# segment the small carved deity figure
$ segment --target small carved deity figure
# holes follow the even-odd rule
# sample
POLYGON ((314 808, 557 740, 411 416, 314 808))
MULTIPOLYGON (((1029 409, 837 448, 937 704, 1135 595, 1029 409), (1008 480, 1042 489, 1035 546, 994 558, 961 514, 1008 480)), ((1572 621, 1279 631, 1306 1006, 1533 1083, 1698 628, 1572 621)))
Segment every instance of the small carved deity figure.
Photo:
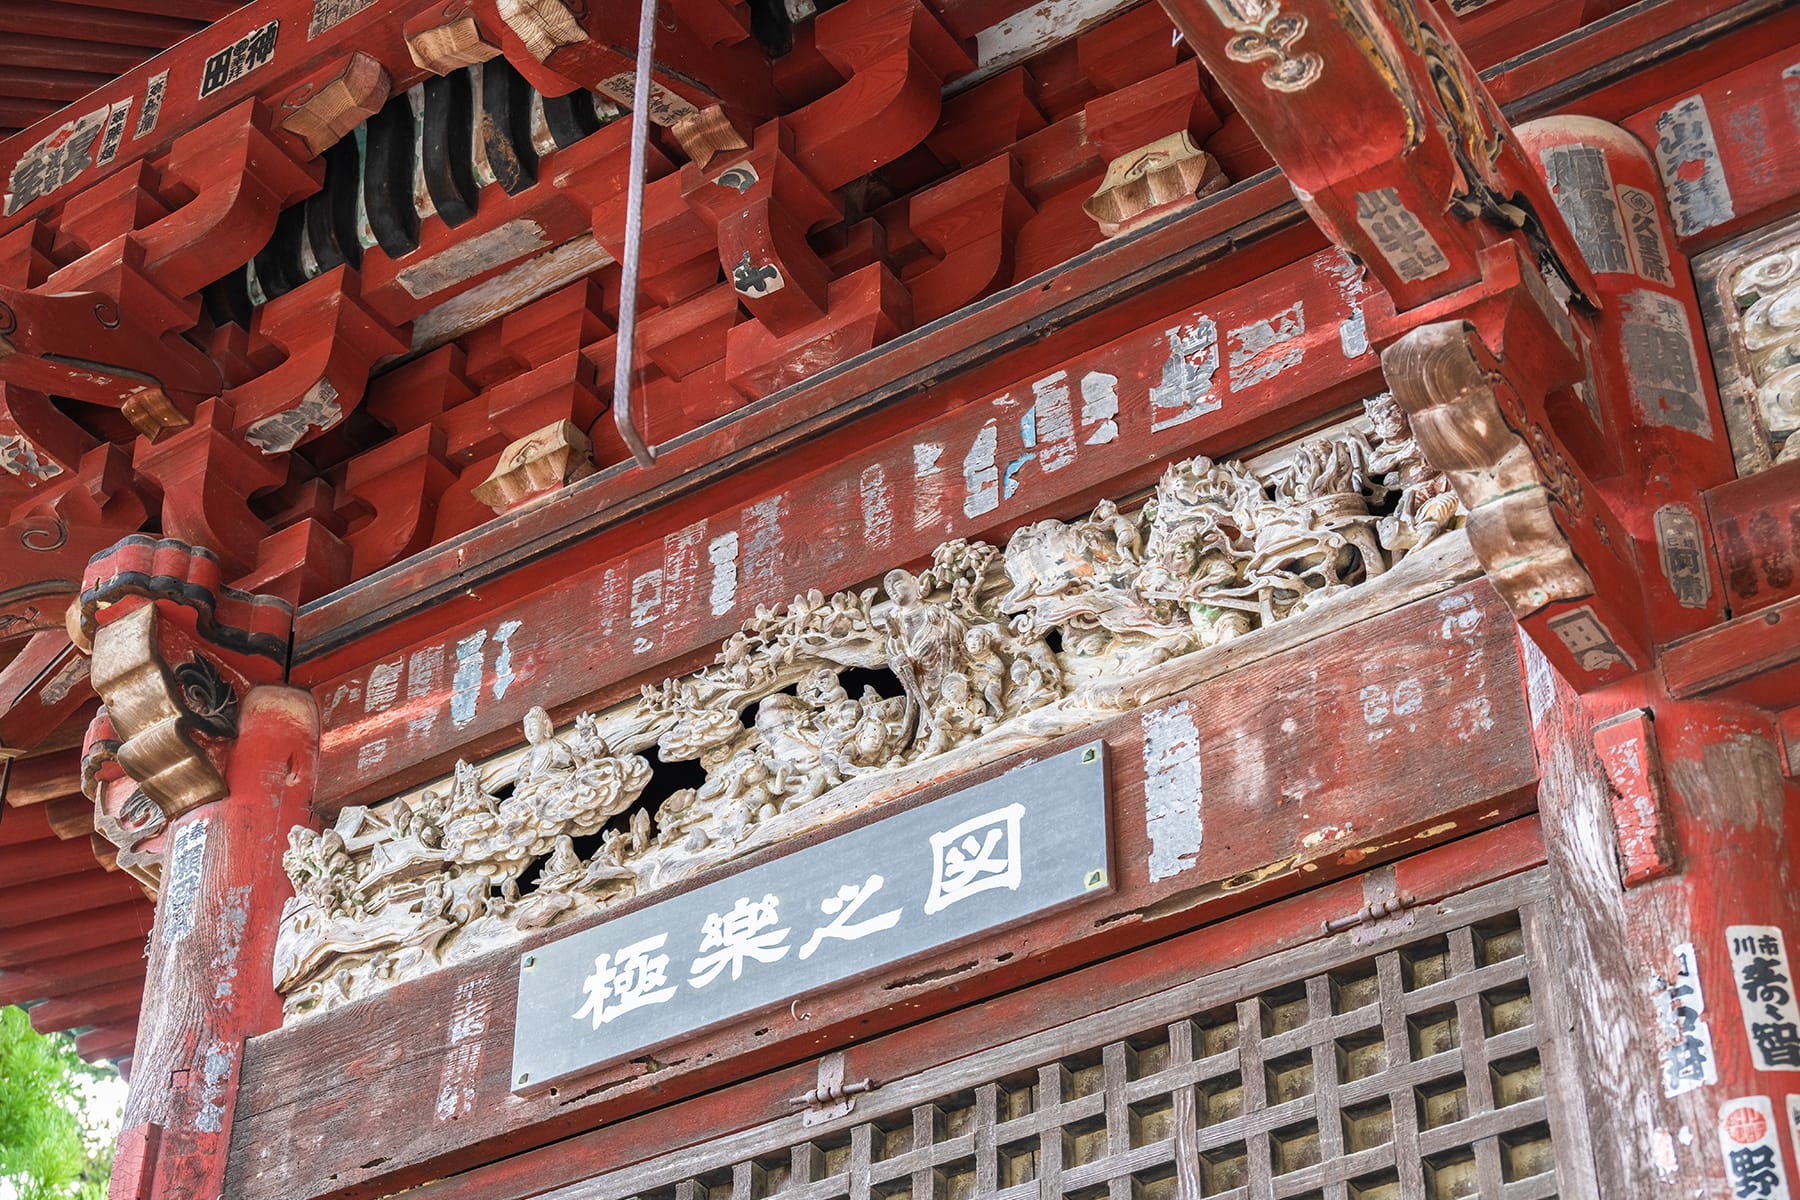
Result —
POLYGON ((633 840, 617 828, 609 828, 602 834, 600 847, 586 865, 574 889, 583 893, 603 897, 634 891, 637 885, 638 872, 625 861, 633 848, 633 840))
POLYGON ((1143 551, 1142 534, 1135 520, 1123 515, 1112 499, 1102 499, 1096 505, 1092 513, 1082 524, 1084 536, 1104 557, 1135 563, 1141 561, 1143 551))
POLYGON ((815 797, 838 781, 830 779, 821 752, 821 736, 815 721, 815 709, 807 701, 779 692, 766 697, 759 703, 754 723, 773 761, 772 791, 803 800, 815 797))
POLYGON ((924 600, 918 579, 902 568, 889 571, 883 582, 893 606, 886 615, 886 655, 889 666, 899 680, 910 704, 918 739, 929 742, 935 732, 934 701, 940 695, 945 677, 963 665, 965 624, 947 605, 924 600))
POLYGON ((1244 597, 1242 567, 1248 555, 1234 546, 1232 537, 1216 508, 1196 506, 1182 511, 1178 522, 1166 525, 1160 519, 1152 532, 1149 559, 1137 579, 1145 597, 1173 603, 1186 612, 1203 646, 1211 646, 1250 630, 1256 603, 1244 597))
POLYGON ((934 708, 930 737, 923 750, 924 757, 937 754, 974 737, 980 732, 987 714, 980 699, 973 694, 969 678, 961 672, 951 670, 942 678, 934 708))
POLYGON ((517 788, 523 790, 547 783, 559 782, 574 770, 576 762, 570 747, 554 734, 554 726, 545 709, 533 706, 523 718, 523 730, 530 748, 519 768, 517 788))
POLYGON ((966 673, 975 697, 985 710, 980 723, 982 733, 992 728, 1005 714, 1005 686, 1007 679, 1007 665, 999 650, 999 631, 992 623, 968 627, 964 639, 966 673))
POLYGON ((1449 528, 1461 512, 1461 504, 1445 476, 1429 464, 1418 447, 1405 411, 1389 392, 1365 399, 1364 408, 1371 422, 1375 442, 1366 467, 1390 496, 1397 496, 1393 510, 1379 520, 1377 529, 1382 546, 1398 555, 1424 545, 1449 528))
POLYGON ((574 848, 572 839, 565 835, 556 838, 553 850, 539 871, 537 878, 537 892, 566 892, 574 890, 583 877, 584 869, 581 859, 574 848))

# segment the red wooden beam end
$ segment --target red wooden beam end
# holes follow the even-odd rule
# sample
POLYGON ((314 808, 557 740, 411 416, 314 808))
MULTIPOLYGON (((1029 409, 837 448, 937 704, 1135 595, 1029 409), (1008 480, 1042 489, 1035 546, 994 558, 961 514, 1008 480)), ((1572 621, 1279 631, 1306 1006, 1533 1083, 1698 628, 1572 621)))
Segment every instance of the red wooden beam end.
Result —
POLYGON ((119 1138, 107 1200, 149 1200, 161 1138, 161 1127, 154 1122, 146 1122, 126 1129, 119 1138))
POLYGON ((1594 730, 1595 745, 1612 790, 1611 802, 1622 882, 1627 888, 1674 873, 1679 855, 1675 834, 1669 819, 1663 765, 1650 713, 1643 709, 1635 709, 1598 724, 1594 730))

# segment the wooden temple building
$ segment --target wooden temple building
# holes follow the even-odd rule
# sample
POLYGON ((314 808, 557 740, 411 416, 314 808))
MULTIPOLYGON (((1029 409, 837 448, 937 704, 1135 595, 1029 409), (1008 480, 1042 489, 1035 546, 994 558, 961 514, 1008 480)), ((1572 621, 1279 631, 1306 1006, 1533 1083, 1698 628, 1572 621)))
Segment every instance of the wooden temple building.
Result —
POLYGON ((1774 0, 449 0, 45 1, 0 11, 0 905, 0 997, 130 1073, 112 1200, 1072 1200, 1800 1197, 1800 807, 1800 8, 1774 0))

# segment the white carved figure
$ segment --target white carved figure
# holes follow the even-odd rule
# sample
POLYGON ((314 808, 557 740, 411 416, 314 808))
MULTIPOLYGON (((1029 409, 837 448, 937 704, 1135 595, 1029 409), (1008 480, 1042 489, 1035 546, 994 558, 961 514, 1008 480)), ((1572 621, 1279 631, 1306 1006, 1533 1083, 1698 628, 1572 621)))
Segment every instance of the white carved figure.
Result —
MULTIPOLYGON (((1169 465, 1149 499, 1135 509, 1102 500, 1087 515, 1021 526, 1003 549, 961 538, 940 545, 923 571, 889 571, 880 588, 801 593, 783 606, 759 606, 702 670, 663 681, 604 714, 583 713, 560 734, 541 707, 524 715, 521 747, 484 765, 458 761, 450 781, 380 806, 346 808, 329 830, 294 829, 283 862, 296 891, 283 912, 274 973, 291 1015, 322 1011, 513 941, 526 930, 594 918, 613 902, 659 890, 705 869, 961 770, 1084 728, 1155 693, 1138 681, 1177 677, 1182 656, 1253 634, 1378 576, 1462 522, 1463 514, 1443 477, 1422 460, 1403 413, 1386 397, 1367 401, 1366 428, 1349 427, 1270 454, 1266 469, 1201 456, 1169 465), (664 770, 690 774, 657 804, 638 802, 652 778, 651 749, 664 770)), ((706 978, 821 952, 900 918, 881 904, 879 873, 844 882, 819 911, 788 916, 747 896, 706 930, 706 978)), ((1024 867, 1012 852, 1028 804, 946 831, 932 842, 936 876, 927 915, 981 889, 1015 887, 1024 867)), ((661 947, 642 942, 600 957, 577 1019, 599 1025, 674 988, 661 947)))
POLYGON ((1417 445, 1406 412, 1388 392, 1366 399, 1363 406, 1370 420, 1374 444, 1368 460, 1368 475, 1378 478, 1386 497, 1396 497, 1393 509, 1378 521, 1379 541, 1386 550, 1398 554, 1423 546, 1445 531, 1462 513, 1462 507, 1447 478, 1427 463, 1417 445))
POLYGON ((937 729, 936 700, 941 695, 946 677, 961 666, 966 626, 949 604, 924 599, 919 579, 901 568, 889 572, 883 582, 892 606, 885 617, 887 662, 906 693, 918 741, 932 743, 937 729))

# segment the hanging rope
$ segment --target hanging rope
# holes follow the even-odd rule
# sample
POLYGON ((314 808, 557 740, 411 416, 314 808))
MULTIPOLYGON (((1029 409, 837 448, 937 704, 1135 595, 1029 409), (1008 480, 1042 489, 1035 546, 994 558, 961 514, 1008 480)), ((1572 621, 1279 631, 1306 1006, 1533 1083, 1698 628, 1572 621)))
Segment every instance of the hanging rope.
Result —
POLYGON ((649 467, 655 462, 655 453, 645 442, 635 422, 631 402, 631 375, 635 357, 634 346, 642 224, 642 215, 652 59, 657 0, 642 0, 632 107, 632 123, 624 250, 621 266, 621 289, 612 404, 615 426, 640 466, 649 467))

